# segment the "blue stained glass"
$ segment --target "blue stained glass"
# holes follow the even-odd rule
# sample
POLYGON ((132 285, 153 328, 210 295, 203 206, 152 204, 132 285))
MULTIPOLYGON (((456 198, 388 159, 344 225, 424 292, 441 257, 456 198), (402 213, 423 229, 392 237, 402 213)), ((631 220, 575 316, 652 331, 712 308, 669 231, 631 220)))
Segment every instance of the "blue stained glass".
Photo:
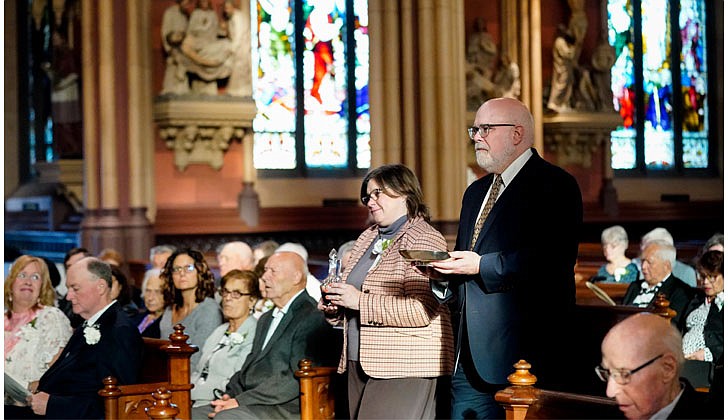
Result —
POLYGON ((295 127, 296 105, 294 43, 294 26, 292 22, 293 4, 287 0, 274 2, 258 0, 256 3, 257 29, 252 35, 257 44, 253 49, 253 62, 256 70, 253 82, 253 95, 257 108, 257 113, 253 121, 254 137, 254 166, 258 169, 290 169, 295 168, 296 157, 295 152, 295 127))
POLYGON ((345 46, 344 39, 346 28, 346 6, 343 1, 325 0, 303 0, 303 6, 305 26, 303 30, 304 42, 303 61, 305 125, 306 166, 313 168, 331 167, 338 168, 346 167, 348 163, 348 143, 347 136, 348 126, 346 109, 347 87, 345 46))
POLYGON ((370 131, 371 131, 369 108, 369 50, 368 21, 368 0, 354 0, 354 29, 355 51, 355 67, 356 111, 356 129, 357 135, 356 146, 357 168, 364 169, 369 168, 371 163, 370 131))
POLYGON ((253 49, 253 58, 257 71, 253 86, 258 112, 253 122, 254 135, 254 164, 257 169, 298 169, 302 163, 310 168, 327 169, 340 169, 349 167, 349 147, 356 145, 357 168, 369 168, 370 157, 369 136, 370 132, 368 94, 369 54, 367 0, 257 0, 254 12, 257 19, 257 33, 252 34, 257 43, 253 49), (299 76, 303 79, 303 121, 304 133, 296 133, 297 104, 296 81, 299 76), (354 37, 347 42, 347 4, 353 4, 354 37), (355 113, 356 143, 349 145, 349 113, 355 113), (348 109, 348 89, 351 82, 355 85, 356 109, 348 109), (298 1, 304 13, 297 29, 292 16, 298 1), (296 162, 296 143, 303 140, 304 162, 296 162), (302 74, 296 74, 296 47, 302 60, 302 74), (347 63, 347 48, 354 48, 355 63, 347 63), (348 65, 354 65, 355 81, 347 80, 348 65), (297 32, 303 35, 303 42, 298 47, 293 43, 297 32))
POLYGON ((612 151, 612 168, 617 169, 632 169, 636 167, 636 132, 634 128, 636 118, 634 62, 633 58, 634 46, 633 31, 633 19, 631 7, 628 7, 627 0, 609 0, 607 6, 609 18, 608 32, 609 42, 615 49, 617 57, 611 72, 612 78, 611 90, 614 96, 614 106, 622 118, 623 125, 611 133, 612 151))
POLYGON ((708 168, 708 111, 707 96, 708 82, 706 60, 705 6, 704 1, 700 0, 681 0, 680 5, 679 24, 682 43, 681 56, 681 78, 684 118, 682 127, 683 143, 683 163, 686 168, 708 168))

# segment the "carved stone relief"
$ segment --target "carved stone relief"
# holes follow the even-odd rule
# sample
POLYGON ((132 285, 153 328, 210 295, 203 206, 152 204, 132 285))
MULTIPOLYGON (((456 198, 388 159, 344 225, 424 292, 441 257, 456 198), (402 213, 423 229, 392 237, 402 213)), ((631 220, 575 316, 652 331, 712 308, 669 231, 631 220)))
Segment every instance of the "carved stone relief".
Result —
MULTIPOLYGON (((252 123, 256 110, 254 102, 248 98, 220 98, 216 100, 210 99, 171 97, 159 97, 154 106, 154 119, 158 126, 160 136, 170 150, 174 151, 175 166, 182 172, 190 164, 206 164, 217 170, 222 168, 224 155, 232 139, 239 139, 245 142, 252 142, 252 123)), ((244 165, 252 164, 252 159, 244 159, 244 165)), ((243 168, 248 173, 250 168, 243 168)))

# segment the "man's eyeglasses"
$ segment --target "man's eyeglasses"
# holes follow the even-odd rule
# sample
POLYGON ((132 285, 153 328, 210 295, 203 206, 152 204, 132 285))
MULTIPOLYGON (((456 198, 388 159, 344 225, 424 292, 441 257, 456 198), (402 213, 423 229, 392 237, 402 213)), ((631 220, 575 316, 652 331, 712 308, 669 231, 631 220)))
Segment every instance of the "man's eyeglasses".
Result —
POLYGON ((610 377, 614 379, 617 384, 626 385, 630 382, 632 374, 633 375, 642 369, 648 366, 663 356, 665 355, 663 354, 657 356, 636 368, 631 370, 625 369, 617 369, 611 370, 598 366, 595 367, 595 371, 600 380, 607 383, 610 377))
POLYGON ((361 198, 361 202, 366 206, 367 206, 369 201, 371 200, 378 201, 378 200, 380 196, 384 191, 384 189, 377 188, 377 189, 372 190, 369 194, 362 197, 361 198))
POLYGON ((173 274, 180 274, 184 272, 189 273, 193 272, 195 269, 195 265, 193 264, 187 264, 189 265, 180 266, 176 266, 172 267, 172 270, 171 270, 173 274))
POLYGON ((237 290, 228 290, 224 288, 222 288, 218 290, 220 294, 223 298, 229 296, 233 298, 234 299, 238 299, 244 296, 249 296, 253 294, 249 293, 244 293, 237 290))
POLYGON ((40 275, 34 273, 29 275, 23 272, 21 272, 15 277, 17 278, 15 279, 24 280, 28 278, 33 281, 40 281, 41 278, 40 275))
POLYGON ((474 140, 476 134, 478 134, 483 138, 487 137, 493 128, 498 127, 502 127, 506 126, 515 128, 516 124, 501 123, 497 123, 495 124, 481 124, 477 126, 470 127, 467 129, 470 140, 474 140))

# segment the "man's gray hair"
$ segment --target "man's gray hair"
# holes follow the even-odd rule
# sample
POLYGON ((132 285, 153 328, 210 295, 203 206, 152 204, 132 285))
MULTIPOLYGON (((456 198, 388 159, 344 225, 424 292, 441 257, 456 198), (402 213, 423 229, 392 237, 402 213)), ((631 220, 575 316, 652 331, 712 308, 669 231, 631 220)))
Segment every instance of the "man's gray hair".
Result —
POLYGON ((672 243, 662 240, 654 240, 647 243, 645 247, 652 245, 656 245, 657 249, 654 255, 661 260, 670 262, 672 268, 675 266, 676 258, 676 249, 672 243))
POLYGON ((87 269, 89 273, 93 275, 97 279, 101 279, 105 280, 110 289, 112 285, 112 271, 110 265, 102 261, 95 257, 87 257, 89 260, 87 264, 87 269))
POLYGON ((641 243, 643 248, 650 242, 660 240, 668 242, 670 245, 674 245, 674 241, 672 236, 666 228, 658 227, 649 232, 642 236, 641 243))
POLYGON ((176 251, 176 247, 169 245, 164 244, 162 245, 155 246, 150 249, 150 255, 149 260, 151 261, 153 260, 155 255, 159 254, 168 253, 173 253, 176 251))
POLYGON ((662 336, 662 341, 667 351, 674 355, 677 361, 678 365, 678 377, 682 372, 685 361, 682 345, 682 336, 679 330, 675 326, 670 323, 670 327, 668 333, 662 336))

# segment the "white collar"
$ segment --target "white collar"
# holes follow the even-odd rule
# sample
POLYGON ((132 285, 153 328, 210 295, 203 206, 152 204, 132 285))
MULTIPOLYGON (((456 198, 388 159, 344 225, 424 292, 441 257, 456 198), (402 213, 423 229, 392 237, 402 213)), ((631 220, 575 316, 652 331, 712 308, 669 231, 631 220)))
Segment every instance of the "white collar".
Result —
POLYGON ((275 318, 277 314, 281 314, 285 315, 288 311, 293 301, 300 295, 305 291, 305 288, 301 290, 288 300, 288 301, 283 307, 279 308, 274 308, 274 312, 272 314, 275 318))
POLYGON ((501 192, 507 187, 525 165, 530 158, 534 154, 530 148, 525 151, 508 166, 501 174, 503 185, 501 189, 501 192))
POLYGON ((666 406, 661 409, 652 416, 651 415, 650 420, 666 420, 672 412, 677 403, 682 395, 684 391, 684 387, 681 383, 681 389, 677 396, 666 406))
POLYGON ((97 312, 85 322, 88 325, 94 325, 96 322, 108 308, 116 302, 116 300, 113 300, 103 308, 97 312))

